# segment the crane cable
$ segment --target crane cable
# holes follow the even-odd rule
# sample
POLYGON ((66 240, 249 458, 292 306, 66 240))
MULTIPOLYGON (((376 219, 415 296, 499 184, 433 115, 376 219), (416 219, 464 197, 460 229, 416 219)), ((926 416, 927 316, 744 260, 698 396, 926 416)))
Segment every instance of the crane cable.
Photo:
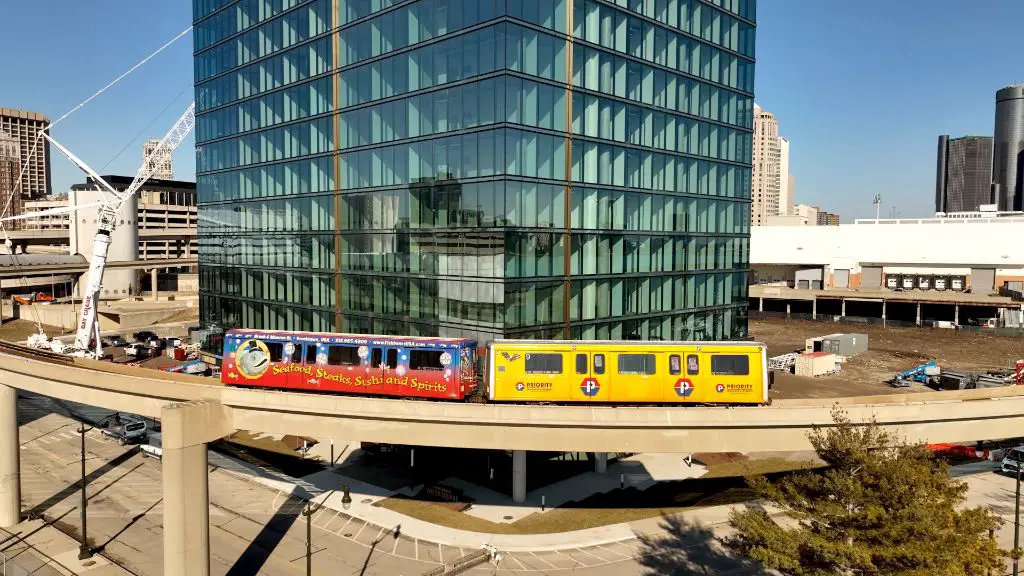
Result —
MULTIPOLYGON (((45 130, 50 130, 56 125, 87 104, 156 56, 186 34, 192 29, 191 25, 179 34, 106 85, 74 107, 49 125, 45 130)), ((36 138, 31 151, 27 158, 33 158, 43 137, 41 131, 36 138)), ((17 192, 27 168, 28 160, 22 165, 19 177, 15 184, 14 192, 17 192)), ((13 199, 13 193, 8 199, 0 217, 6 216, 13 199)), ((0 227, 6 238, 6 224, 0 220, 0 227)))
MULTIPOLYGON (((7 216, 15 194, 20 194, 20 188, 29 162, 35 155, 43 138, 43 132, 51 130, 54 126, 76 112, 162 52, 191 31, 192 26, 190 25, 181 32, 113 80, 104 86, 57 119, 49 124, 47 128, 38 132, 31 149, 20 169, 18 177, 3 209, 0 213, 0 218, 7 216)), ((12 244, 4 221, 0 219, 0 231, 3 235, 5 244, 10 246, 10 255, 15 266, 21 266, 12 244)), ((42 327, 37 311, 32 309, 38 331, 42 332, 42 327)))

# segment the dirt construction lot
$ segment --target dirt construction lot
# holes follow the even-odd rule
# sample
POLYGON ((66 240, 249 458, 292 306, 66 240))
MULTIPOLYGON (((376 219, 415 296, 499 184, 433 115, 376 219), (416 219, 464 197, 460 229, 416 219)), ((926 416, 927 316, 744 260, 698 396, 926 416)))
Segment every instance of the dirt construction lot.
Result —
POLYGON ((769 357, 802 349, 807 338, 835 333, 866 333, 869 339, 868 352, 849 359, 840 374, 813 378, 776 373, 771 398, 819 398, 897 393, 911 393, 930 390, 918 384, 908 389, 894 389, 886 383, 894 374, 929 361, 935 361, 944 369, 966 372, 993 369, 1005 370, 1024 355, 1024 338, 1000 337, 943 329, 887 328, 871 325, 854 325, 804 321, 750 320, 750 335, 756 340, 767 344, 769 357))

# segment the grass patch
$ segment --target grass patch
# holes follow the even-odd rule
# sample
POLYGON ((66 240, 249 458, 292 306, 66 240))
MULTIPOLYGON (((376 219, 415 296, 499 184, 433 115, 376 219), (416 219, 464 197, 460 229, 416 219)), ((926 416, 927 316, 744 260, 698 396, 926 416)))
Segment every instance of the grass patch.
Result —
POLYGON ((726 462, 709 466, 708 472, 701 478, 720 478, 741 477, 782 473, 819 467, 819 465, 810 461, 791 460, 773 457, 773 458, 726 462))
POLYGON ((644 491, 628 488, 595 495, 578 502, 571 502, 543 513, 534 513, 512 523, 495 523, 458 512, 429 501, 398 495, 379 501, 376 505, 428 522, 457 529, 496 534, 534 534, 557 533, 635 521, 712 506, 740 503, 753 499, 754 494, 746 485, 745 476, 762 474, 777 475, 816 466, 810 462, 773 458, 754 460, 738 460, 726 458, 710 466, 708 474, 702 478, 659 483, 644 491))

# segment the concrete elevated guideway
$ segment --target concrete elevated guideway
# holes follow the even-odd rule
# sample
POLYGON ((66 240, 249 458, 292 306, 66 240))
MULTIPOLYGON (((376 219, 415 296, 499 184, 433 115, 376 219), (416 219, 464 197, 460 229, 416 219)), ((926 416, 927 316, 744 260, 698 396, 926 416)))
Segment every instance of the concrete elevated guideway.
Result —
MULTIPOLYGON (((6 232, 7 236, 17 245, 39 245, 70 244, 70 230, 11 230, 6 232)), ((139 238, 143 240, 172 240, 198 237, 196 228, 181 228, 153 229, 141 228, 138 232, 139 238)))
MULTIPOLYGON (((162 419, 164 505, 165 509, 164 552, 166 574, 209 574, 209 554, 206 444, 238 429, 388 443, 514 450, 513 462, 525 463, 525 450, 660 452, 808 450, 806 434, 813 424, 829 425, 832 403, 843 404, 854 420, 874 419, 913 441, 948 442, 1018 437, 1024 429, 1024 387, 838 399, 778 401, 768 407, 723 408, 699 407, 694 408, 488 405, 274 392, 223 387, 210 379, 167 374, 87 360, 71 359, 2 343, 0 347, 0 495, 0 527, 16 523, 20 513, 16 388, 66 400, 162 419)), ((525 467, 514 465, 515 484, 525 480, 525 467)))
MULTIPOLYGON (((67 274, 79 274, 87 272, 90 264, 82 257, 81 262, 71 263, 56 263, 16 265, 0 265, 0 278, 18 278, 36 275, 67 274)), ((121 261, 106 262, 106 270, 153 269, 172 268, 197 265, 197 257, 185 258, 121 261)), ((20 256, 16 256, 9 261, 16 262, 20 256)))

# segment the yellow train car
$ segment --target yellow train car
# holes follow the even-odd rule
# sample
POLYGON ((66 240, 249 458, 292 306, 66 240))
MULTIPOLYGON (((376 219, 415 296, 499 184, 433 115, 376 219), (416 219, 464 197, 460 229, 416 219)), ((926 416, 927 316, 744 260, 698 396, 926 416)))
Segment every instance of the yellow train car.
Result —
POLYGON ((755 405, 768 403, 768 379, 766 345, 754 342, 593 341, 514 340, 496 340, 488 344, 487 385, 489 400, 496 402, 606 403, 613 404, 732 404, 755 405))

